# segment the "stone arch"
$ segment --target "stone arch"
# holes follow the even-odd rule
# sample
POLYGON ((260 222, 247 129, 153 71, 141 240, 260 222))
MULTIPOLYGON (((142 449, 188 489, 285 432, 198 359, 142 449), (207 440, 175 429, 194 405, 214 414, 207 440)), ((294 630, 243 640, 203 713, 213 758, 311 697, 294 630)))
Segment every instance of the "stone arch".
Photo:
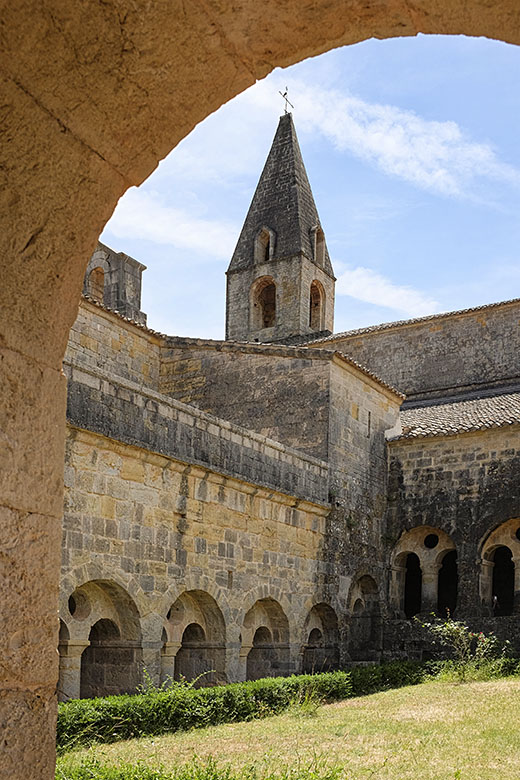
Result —
MULTIPOLYGON (((69 607, 70 597, 86 583, 98 581, 109 581, 126 593, 135 605, 140 617, 149 614, 151 598, 149 594, 145 593, 134 576, 124 576, 121 571, 109 570, 104 566, 96 561, 92 561, 67 572, 62 579, 60 586, 60 598, 59 609, 60 617, 69 623, 69 607)), ((74 621, 70 626, 73 638, 77 637, 76 632, 81 625, 74 621)), ((144 638, 152 640, 155 638, 145 635, 142 624, 141 628, 144 638)))
POLYGON ((165 638, 162 654, 162 679, 171 676, 175 679, 197 680, 197 685, 203 686, 218 683, 226 682, 226 627, 223 614, 215 599, 207 592, 200 590, 189 590, 181 593, 172 604, 166 616, 164 632, 165 638))
POLYGON ((277 294, 275 280, 270 276, 263 276, 256 280, 251 287, 250 300, 250 306, 251 330, 261 330, 276 326, 277 308, 277 294))
POLYGON ((110 269, 110 264, 108 258, 108 254, 99 247, 92 256, 87 266, 84 279, 83 293, 92 298, 99 303, 104 304, 106 286, 110 269))
MULTIPOLYGON (((438 611, 439 607, 444 605, 444 593, 441 605, 439 601, 439 573, 446 555, 456 549, 454 542, 448 534, 440 529, 430 526, 419 526, 403 532, 392 552, 390 562, 390 590, 389 599, 391 608, 397 616, 410 618, 421 612, 438 611)), ((450 590, 449 597, 450 604, 456 603, 457 594, 450 590)), ((452 577, 452 584, 457 581, 452 577)))
POLYGON ((258 599, 245 615, 241 633, 242 637, 241 655, 246 657, 246 679, 252 679, 289 674, 290 668, 289 639, 289 621, 279 602, 270 597, 258 599))
POLYGON ((88 581, 75 588, 68 601, 68 638, 60 641, 60 685, 62 698, 88 698, 134 691, 141 680, 142 650, 141 640, 142 636, 140 615, 135 603, 127 591, 114 581, 106 579, 88 581))
POLYGON ((320 331, 324 329, 325 297, 325 292, 322 284, 317 280, 313 280, 310 287, 309 306, 309 327, 315 331, 320 331))
POLYGON ((255 238, 254 247, 254 260, 255 264, 260 265, 268 262, 272 260, 275 248, 275 232, 270 228, 263 226, 258 232, 255 238))
POLYGON ((520 519, 512 518, 497 526, 484 540, 481 544, 480 561, 480 579, 479 586, 481 602, 485 613, 499 617, 512 614, 520 611, 520 519))
POLYGON ((312 673, 337 669, 339 665, 339 634, 337 614, 329 604, 321 602, 312 607, 305 621, 303 632, 302 659, 302 673, 312 673))
POLYGON ((355 579, 350 589, 348 604, 349 617, 347 650, 352 661, 376 661, 380 659, 382 642, 381 625, 380 595, 377 584, 371 575, 363 574, 355 579))

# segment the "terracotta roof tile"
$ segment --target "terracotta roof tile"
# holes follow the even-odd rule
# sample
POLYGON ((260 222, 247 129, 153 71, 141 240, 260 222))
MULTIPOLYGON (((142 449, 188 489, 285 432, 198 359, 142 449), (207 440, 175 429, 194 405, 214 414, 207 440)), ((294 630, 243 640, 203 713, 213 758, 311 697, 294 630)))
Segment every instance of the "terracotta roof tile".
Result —
POLYGON ((458 399, 430 405, 411 408, 405 408, 401 410, 400 417, 402 428, 402 434, 391 439, 416 438, 453 435, 461 433, 520 424, 520 391, 462 400, 458 399))

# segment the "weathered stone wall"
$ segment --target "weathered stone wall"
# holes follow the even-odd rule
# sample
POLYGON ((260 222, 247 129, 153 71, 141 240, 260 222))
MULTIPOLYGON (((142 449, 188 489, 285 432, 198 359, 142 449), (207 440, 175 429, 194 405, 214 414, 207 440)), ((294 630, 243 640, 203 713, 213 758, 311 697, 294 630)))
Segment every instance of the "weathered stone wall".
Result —
POLYGON ((423 526, 434 530, 439 529, 451 538, 457 552, 459 578, 457 616, 474 617, 490 614, 491 603, 484 603, 481 583, 483 544, 491 532, 504 522, 520 517, 520 426, 514 425, 498 429, 440 437, 393 441, 389 443, 389 488, 388 521, 386 536, 389 560, 400 537, 412 529, 423 526))
POLYGON ((125 443, 132 444, 195 464, 201 464, 227 474, 279 489, 301 498, 320 501, 328 501, 328 465, 324 462, 223 420, 100 370, 92 371, 65 363, 64 368, 68 378, 68 396, 67 413, 69 421, 76 426, 99 433, 125 443))
MULTIPOLYGON (((323 503, 296 501, 294 497, 249 483, 90 432, 69 425, 66 457, 63 561, 60 616, 66 628, 61 650, 66 659, 67 647, 86 647, 91 626, 101 615, 122 626, 123 620, 113 596, 114 606, 89 610, 87 616, 83 607, 70 615, 68 596, 83 589, 93 605, 96 599, 83 587, 89 583, 114 583, 111 590, 122 589, 133 602, 138 631, 129 636, 129 641, 139 635, 143 650, 143 662, 152 674, 159 678, 165 626, 171 642, 180 644, 169 610, 183 592, 203 592, 216 602, 224 620, 225 679, 245 678, 246 657, 253 643, 243 623, 247 612, 259 600, 273 600, 280 606, 288 624, 287 648, 289 655, 287 672, 298 668, 305 637, 305 621, 313 605, 323 601, 321 549, 324 543, 328 506, 323 503)), ((76 675, 69 667, 64 679, 65 693, 73 696, 79 683, 79 666, 76 662, 76 675)), ((131 612, 127 604, 123 612, 127 615, 131 612)), ((338 610, 338 599, 331 605, 338 610)))
POLYGON ((430 397, 442 394, 447 388, 453 391, 490 384, 498 384, 520 377, 520 302, 512 302, 477 309, 473 311, 431 318, 425 320, 354 333, 327 341, 324 346, 344 352, 408 396, 430 397))
POLYGON ((159 380, 160 337, 154 334, 86 299, 82 299, 76 320, 70 331, 65 360, 94 371, 99 366, 105 371, 122 378, 127 379, 149 388, 157 389, 159 380))
POLYGON ((162 353, 161 366, 161 392, 249 429, 260 433, 316 457, 326 459, 328 450, 330 361, 328 357, 312 360, 304 349, 245 345, 236 345, 188 340, 172 339, 167 341, 162 353))
POLYGON ((342 497, 351 529, 355 531, 357 542, 379 548, 386 507, 388 464, 384 433, 395 425, 398 417, 401 399, 375 382, 346 369, 339 361, 331 363, 330 415, 329 422, 329 462, 332 490, 342 497))

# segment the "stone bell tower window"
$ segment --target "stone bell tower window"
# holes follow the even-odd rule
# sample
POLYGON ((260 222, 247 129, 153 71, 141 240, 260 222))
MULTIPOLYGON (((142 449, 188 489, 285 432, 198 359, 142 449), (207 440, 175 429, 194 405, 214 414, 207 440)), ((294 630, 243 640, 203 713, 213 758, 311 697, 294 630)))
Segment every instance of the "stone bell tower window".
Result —
POLYGON ((314 254, 314 261, 318 266, 323 268, 325 263, 325 238, 324 233, 320 226, 316 225, 311 230, 312 242, 314 254))
POLYGON ((94 267, 89 274, 87 282, 87 294, 99 303, 103 303, 104 297, 104 270, 100 267, 94 267))
POLYGON ((258 330, 275 326, 276 320, 276 286, 272 277, 264 277, 256 281, 252 289, 252 325, 253 329, 258 330))
POLYGON ((254 256, 255 264, 261 264, 269 262, 272 258, 274 249, 274 232, 268 228, 266 226, 260 230, 255 239, 254 256))
POLYGON ((312 283, 310 289, 309 314, 309 327, 315 331, 319 331, 323 329, 323 321, 324 303, 325 297, 323 288, 321 284, 315 280, 312 283))

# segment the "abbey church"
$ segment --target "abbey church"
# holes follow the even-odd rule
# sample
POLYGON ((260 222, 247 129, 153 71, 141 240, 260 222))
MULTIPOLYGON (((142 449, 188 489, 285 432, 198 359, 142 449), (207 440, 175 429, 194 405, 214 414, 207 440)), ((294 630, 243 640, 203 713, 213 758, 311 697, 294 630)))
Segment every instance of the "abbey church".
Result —
POLYGON ((493 630, 520 651, 520 300, 334 334, 334 273, 290 113, 282 117, 227 272, 226 339, 222 341, 167 336, 148 329, 140 301, 143 264, 100 243, 89 262, 78 317, 70 333, 64 368, 68 378, 68 397, 63 548, 60 607, 60 697, 64 699, 134 691, 146 670, 155 682, 185 677, 207 684, 335 668, 395 658, 427 658, 432 650, 413 616, 448 612, 478 629, 493 630))

